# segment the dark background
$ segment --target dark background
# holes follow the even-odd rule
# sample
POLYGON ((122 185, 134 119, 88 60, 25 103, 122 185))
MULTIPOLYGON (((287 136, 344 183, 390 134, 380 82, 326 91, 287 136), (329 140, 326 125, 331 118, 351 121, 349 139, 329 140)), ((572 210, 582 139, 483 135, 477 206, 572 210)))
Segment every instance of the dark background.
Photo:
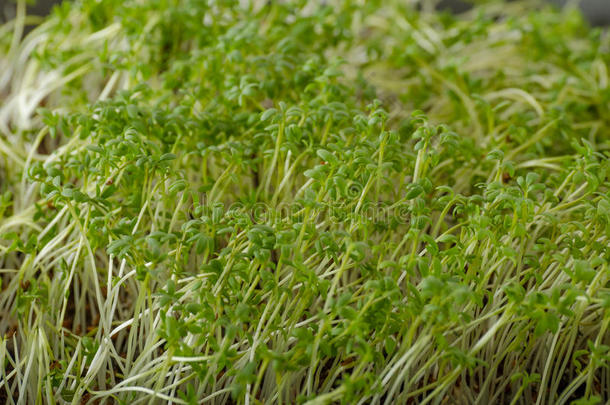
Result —
MULTIPOLYGON (((48 14, 51 9, 52 9, 53 5, 61 3, 61 0, 39 0, 35 1, 29 1, 27 7, 27 14, 41 15, 42 16, 48 14)), ((0 22, 4 22, 14 17, 15 13, 15 0, 0 0, 0 22)))
MULTIPOLYGON (((610 0, 580 0, 580 6, 584 14, 588 18, 592 25, 610 25, 610 0)), ((54 4, 60 3, 60 0, 37 0, 28 5, 28 14, 43 15, 47 14, 54 4)), ((8 20, 14 16, 14 0, 0 0, 0 22, 8 20)), ((468 4, 463 0, 441 0, 440 7, 458 12, 468 9, 468 4)), ((557 5, 565 5, 569 0, 547 0, 557 5)))
MULTIPOLYGON (((610 0, 582 0, 580 6, 586 16, 593 25, 610 25, 610 0)), ((552 0, 551 2, 560 5, 566 4, 567 0, 552 0)))
MULTIPOLYGON (((591 24, 597 26, 610 25, 610 0, 580 0, 579 4, 582 11, 591 24)), ((465 0, 442 0, 439 4, 440 8, 448 9, 457 12, 465 11, 470 7, 465 0)), ((550 3, 559 6, 564 6, 571 0, 546 0, 550 3)))

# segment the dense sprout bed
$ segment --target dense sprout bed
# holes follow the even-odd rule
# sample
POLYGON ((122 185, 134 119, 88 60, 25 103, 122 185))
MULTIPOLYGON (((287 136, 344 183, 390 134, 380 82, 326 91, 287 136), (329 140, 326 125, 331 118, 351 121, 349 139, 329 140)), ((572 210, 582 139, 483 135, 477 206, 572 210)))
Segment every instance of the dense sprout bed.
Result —
POLYGON ((485 3, 458 17, 435 12, 416 1, 281 2, 189 1, 84 0, 62 6, 23 37, 24 26, 33 22, 19 2, 17 17, 0 30, 0 403, 73 403, 308 403, 595 404, 610 401, 610 164, 609 33, 587 28, 578 14, 537 7, 535 2, 485 3))

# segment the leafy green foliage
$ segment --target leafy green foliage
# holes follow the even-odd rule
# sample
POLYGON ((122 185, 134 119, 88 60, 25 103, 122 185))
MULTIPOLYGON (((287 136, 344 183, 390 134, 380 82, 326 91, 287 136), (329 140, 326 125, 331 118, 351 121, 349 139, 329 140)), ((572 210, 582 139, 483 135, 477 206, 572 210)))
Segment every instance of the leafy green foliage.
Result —
POLYGON ((536 8, 529 2, 484 2, 474 12, 458 17, 421 11, 419 2, 237 2, 84 0, 62 6, 25 38, 19 37, 26 18, 20 14, 0 39, 0 161, 0 364, 0 398, 27 403, 147 402, 153 400, 181 403, 500 403, 604 403, 610 394, 610 248, 610 110, 608 34, 585 27, 578 14, 536 8))

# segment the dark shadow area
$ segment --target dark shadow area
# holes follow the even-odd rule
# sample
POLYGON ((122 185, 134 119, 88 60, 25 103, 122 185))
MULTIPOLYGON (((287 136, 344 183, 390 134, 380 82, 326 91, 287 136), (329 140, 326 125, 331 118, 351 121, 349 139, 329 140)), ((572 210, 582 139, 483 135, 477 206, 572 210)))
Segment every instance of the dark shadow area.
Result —
MULTIPOLYGON (((58 0, 40 0, 33 2, 28 2, 27 7, 27 13, 33 15, 44 16, 48 14, 51 10, 55 4, 62 3, 58 0)), ((0 22, 5 22, 15 17, 15 8, 16 2, 13 0, 0 0, 0 22)))
MULTIPOLYGON (((610 0, 582 0, 580 3, 580 7, 583 13, 593 26, 597 26, 610 25, 610 0)), ((568 0, 548 0, 552 3, 561 6, 566 4, 568 0)))
POLYGON ((448 11, 454 13, 461 13, 467 11, 472 8, 472 5, 466 1, 462 0, 441 0, 438 4, 437 9, 444 11, 448 11))

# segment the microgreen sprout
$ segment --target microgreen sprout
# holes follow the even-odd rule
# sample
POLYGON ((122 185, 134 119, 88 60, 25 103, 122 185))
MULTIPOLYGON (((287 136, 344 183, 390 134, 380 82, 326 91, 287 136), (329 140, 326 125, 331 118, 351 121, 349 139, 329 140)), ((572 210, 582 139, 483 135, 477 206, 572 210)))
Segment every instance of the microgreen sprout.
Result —
POLYGON ((431 11, 426 1, 287 2, 81 0, 62 4, 26 35, 26 1, 19 0, 16 19, 0 27, 0 401, 7 404, 156 403, 193 404, 331 403, 600 404, 610 400, 610 105, 608 32, 589 28, 575 11, 560 11, 528 2, 483 2, 459 17, 431 11))

